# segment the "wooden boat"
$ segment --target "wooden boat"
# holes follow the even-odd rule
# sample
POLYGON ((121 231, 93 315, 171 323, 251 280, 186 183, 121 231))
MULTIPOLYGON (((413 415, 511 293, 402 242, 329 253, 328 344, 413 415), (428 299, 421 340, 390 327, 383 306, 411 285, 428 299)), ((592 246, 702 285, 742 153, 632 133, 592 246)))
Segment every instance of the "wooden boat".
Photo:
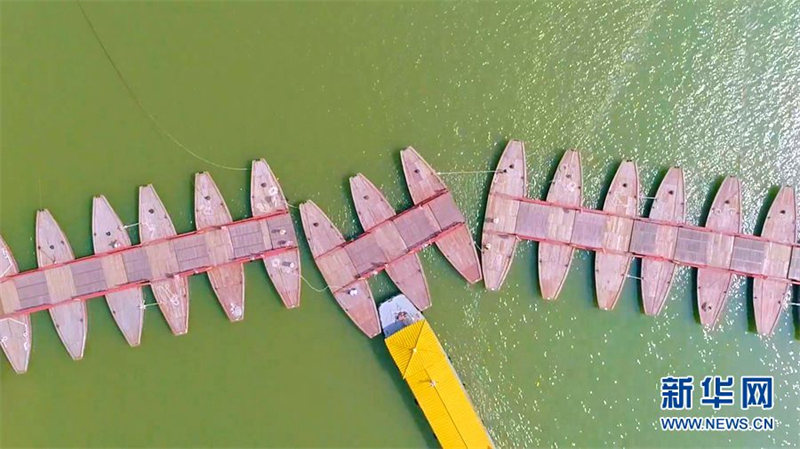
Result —
MULTIPOLYGON (((32 330, 29 314, 15 317, 0 319, 0 345, 14 371, 18 374, 26 373, 28 366, 32 342, 32 330)), ((6 289, 6 282, 13 284, 12 279, 3 283, 4 278, 18 273, 18 267, 11 251, 4 240, 0 236, 0 293, 6 289)), ((4 293, 2 297, 8 297, 4 293)))
MULTIPOLYGON (((174 275, 171 279, 155 281, 150 285, 161 311, 174 335, 182 335, 188 332, 189 305, 188 290, 188 279, 174 275)), ((152 185, 139 187, 139 222, 140 238, 142 242, 150 242, 177 235, 173 224, 160 198, 152 185)), ((174 250, 167 240, 163 244, 155 245, 147 245, 146 250, 148 260, 152 269, 164 274, 173 274, 178 272, 177 260, 174 250)))
MULTIPOLYGON (((244 317, 244 270, 242 264, 226 264, 217 266, 207 271, 212 288, 228 319, 232 322, 241 321, 244 317)), ((197 230, 223 226, 232 222, 232 217, 224 200, 210 174, 206 172, 196 173, 195 180, 194 202, 195 206, 194 213, 197 230)), ((211 260, 220 261, 230 260, 233 254, 233 247, 230 236, 226 231, 222 233, 205 233, 206 242, 211 260)))
MULTIPOLYGON (((563 286, 572 262, 574 250, 572 246, 541 242, 538 247, 538 260, 539 282, 543 298, 549 300, 557 298, 563 286)), ((574 150, 569 150, 563 156, 556 171, 553 181, 549 188, 546 200, 556 205, 578 207, 582 205, 582 180, 581 161, 579 153, 574 150)), ((548 215, 547 226, 547 239, 561 241, 570 241, 574 225, 576 213, 574 209, 564 208, 556 208, 548 215)))
POLYGON ((303 227, 311 252, 321 273, 340 306, 361 331, 369 337, 373 337, 381 332, 376 306, 371 292, 366 280, 360 279, 355 267, 346 250, 342 247, 345 243, 344 237, 317 205, 312 200, 299 205, 303 227))
MULTIPOLYGON (((788 272, 791 255, 791 246, 797 239, 796 218, 796 207, 794 191, 791 187, 785 186, 780 189, 770 208, 762 230, 761 236, 773 242, 781 243, 784 245, 772 243, 768 245, 762 273, 768 276, 785 277, 788 272)), ((756 277, 753 284, 753 302, 756 325, 759 334, 770 335, 774 332, 782 311, 787 307, 787 294, 790 288, 790 283, 773 279, 764 279, 756 277)))
MULTIPOLYGON (((83 359, 88 327, 88 319, 86 305, 82 300, 57 306, 49 309, 49 313, 61 340, 71 357, 75 360, 83 359)), ((39 210, 36 217, 36 253, 38 266, 41 267, 63 263, 74 259, 74 254, 65 235, 51 214, 48 210, 39 210)), ((46 272, 47 283, 51 298, 55 302, 66 300, 76 296, 74 283, 70 269, 66 267, 61 267, 46 272)))
MULTIPOLYGON (((656 252, 664 259, 643 258, 641 264, 641 289, 644 312, 648 315, 658 315, 662 311, 674 277, 675 269, 675 263, 671 261, 676 245, 678 234, 678 228, 673 226, 658 226, 654 243, 656 252)), ((676 223, 683 223, 685 219, 685 204, 684 177, 682 169, 678 167, 672 167, 668 171, 658 188, 649 213, 649 218, 663 222, 676 223)))
MULTIPOLYGON (((698 306, 701 323, 708 327, 714 326, 717 322, 725 305, 733 274, 728 270, 731 260, 733 251, 734 237, 728 234, 716 234, 707 249, 711 267, 697 268, 697 282, 698 306)), ((716 194, 706 221, 705 227, 711 230, 729 233, 738 233, 741 229, 741 204, 740 183, 738 179, 733 177, 728 177, 723 182, 716 194)))
MULTIPOLYGON (((129 345, 134 347, 140 345, 144 315, 144 301, 141 288, 132 288, 117 292, 109 293, 105 295, 108 306, 117 325, 129 345)), ((105 197, 101 195, 93 197, 92 220, 92 230, 94 253, 100 254, 131 246, 131 240, 121 221, 105 197)), ((115 279, 128 280, 121 255, 113 259, 117 263, 105 265, 106 271, 112 272, 115 279)))
POLYGON ((368 233, 374 230, 377 243, 385 255, 385 259, 389 261, 385 268, 387 273, 403 294, 420 310, 424 310, 431 306, 431 302, 428 285, 417 253, 410 253, 399 232, 392 221, 391 226, 375 227, 392 219, 396 213, 384 196, 362 173, 350 178, 350 187, 357 214, 364 231, 368 233))
POLYGON ((488 194, 485 217, 481 240, 481 261, 483 272, 484 284, 488 290, 499 290, 507 276, 519 239, 515 234, 517 220, 519 212, 519 202, 515 198, 524 198, 527 194, 527 173, 524 144, 521 140, 510 140, 506 146, 497 165, 488 194))
POLYGON ((480 265, 472 235, 467 227, 463 216, 455 205, 451 194, 431 166, 425 162, 413 148, 409 147, 401 152, 402 165, 408 188, 414 204, 419 204, 427 202, 433 214, 437 220, 446 221, 456 221, 461 222, 435 240, 436 245, 455 269, 470 283, 478 282, 482 277, 480 265))
POLYGON ((604 203, 603 211, 614 215, 606 217, 606 225, 603 241, 603 248, 610 251, 601 250, 596 253, 595 260, 595 282, 599 307, 604 310, 610 310, 614 308, 620 296, 630 265, 632 258, 627 252, 634 222, 629 217, 635 217, 638 210, 639 188, 639 180, 636 166, 633 161, 625 161, 619 167, 613 179, 604 203))
POLYGON ((279 247, 295 246, 277 255, 264 258, 265 267, 270 278, 287 309, 300 306, 301 279, 300 274, 300 255, 297 246, 297 237, 288 210, 288 204, 279 184, 265 160, 261 159, 252 161, 251 178, 251 203, 252 215, 255 217, 285 213, 285 217, 278 226, 267 229, 274 246, 279 247))

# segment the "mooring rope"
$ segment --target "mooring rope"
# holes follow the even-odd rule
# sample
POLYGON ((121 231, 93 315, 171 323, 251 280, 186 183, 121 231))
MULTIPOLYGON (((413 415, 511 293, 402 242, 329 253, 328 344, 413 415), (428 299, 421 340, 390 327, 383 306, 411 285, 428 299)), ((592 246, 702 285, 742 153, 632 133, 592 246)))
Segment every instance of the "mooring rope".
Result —
POLYGON ((310 288, 315 291, 319 293, 326 292, 324 291, 330 290, 330 286, 325 286, 325 287, 321 289, 316 287, 312 284, 301 274, 299 274, 299 276, 304 283, 310 288))
POLYGON ((218 168, 236 171, 245 171, 249 169, 245 168, 227 166, 210 160, 196 153, 185 145, 171 133, 160 124, 156 118, 144 105, 124 76, 110 54, 85 10, 80 0, 75 0, 78 6, 95 39, 101 48, 106 58, 114 70, 118 78, 131 98, 140 110, 149 120, 156 129, 161 134, 190 155, 203 162, 218 168))
POLYGON ((440 172, 436 172, 436 174, 441 175, 448 175, 471 174, 479 174, 496 173, 499 171, 497 170, 476 170, 472 171, 456 171, 440 172))

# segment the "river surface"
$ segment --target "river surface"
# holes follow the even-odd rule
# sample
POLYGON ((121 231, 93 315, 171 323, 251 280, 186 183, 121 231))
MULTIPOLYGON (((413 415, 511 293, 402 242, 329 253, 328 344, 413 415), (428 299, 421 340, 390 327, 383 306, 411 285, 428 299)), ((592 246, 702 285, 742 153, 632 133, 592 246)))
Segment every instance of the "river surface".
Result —
MULTIPOLYGON (((757 232, 779 184, 800 185, 800 9, 798 1, 449 3, 67 2, 2 2, 2 137, 0 141, 0 229, 23 269, 34 268, 34 211, 49 207, 65 231, 77 255, 90 255, 91 196, 103 192, 126 223, 137 222, 137 185, 154 183, 180 232, 192 231, 192 178, 195 171, 211 171, 236 219, 248 216, 249 160, 266 157, 292 204, 313 198, 349 237, 360 233, 347 187, 348 177, 361 171, 381 188, 399 210, 411 205, 399 163, 399 149, 412 144, 438 171, 479 173, 443 174, 477 237, 492 168, 508 138, 526 140, 532 195, 542 196, 561 152, 572 147, 582 150, 586 205, 598 207, 615 168, 625 157, 637 160, 644 192, 650 194, 669 165, 680 164, 687 174, 688 221, 701 224, 712 193, 725 174, 742 177, 744 232, 757 232)), ((695 314, 691 270, 680 269, 662 317, 641 314, 637 280, 629 279, 616 310, 604 313, 594 305, 591 255, 579 251, 559 301, 543 302, 537 286, 535 244, 522 244, 503 290, 494 294, 465 283, 434 248, 422 254, 435 305, 426 313, 499 447, 610 447, 800 446, 800 318, 796 307, 784 314, 773 339, 755 335, 747 281, 737 279, 720 327, 704 332, 695 314), (661 376, 692 375, 697 379, 694 410, 673 416, 773 416, 778 424, 773 432, 670 433, 659 430, 661 376), (708 375, 774 375, 776 407, 770 411, 699 407, 699 378, 708 375)), ((379 338, 369 341, 355 329, 329 294, 304 285, 300 310, 284 310, 260 263, 246 266, 246 320, 229 324, 203 275, 192 277, 190 333, 174 338, 157 308, 147 308, 142 346, 128 348, 102 299, 89 301, 89 337, 84 361, 71 361, 45 311, 33 315, 33 352, 28 374, 16 376, 4 359, 0 364, 0 444, 7 447, 185 447, 198 446, 411 447, 437 444, 379 338)), ((303 244, 302 274, 317 289, 324 284, 303 244)), ((379 301, 397 292, 384 275, 370 282, 379 301)))

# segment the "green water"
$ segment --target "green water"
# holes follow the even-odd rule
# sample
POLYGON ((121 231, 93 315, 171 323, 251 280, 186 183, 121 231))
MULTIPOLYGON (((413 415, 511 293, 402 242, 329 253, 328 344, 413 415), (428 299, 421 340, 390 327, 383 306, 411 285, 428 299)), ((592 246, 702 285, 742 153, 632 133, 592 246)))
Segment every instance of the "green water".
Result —
MULTIPOLYGON (((0 229, 23 270, 35 267, 33 239, 35 209, 48 207, 60 222, 78 256, 90 254, 90 197, 104 192, 125 222, 136 223, 136 188, 143 183, 154 183, 180 232, 192 230, 192 173, 211 170, 236 218, 248 216, 248 172, 217 168, 190 155, 180 145, 219 164, 245 168, 252 158, 266 157, 292 203, 313 198, 350 237, 359 232, 347 187, 347 176, 363 171, 398 208, 409 207, 397 151, 410 143, 439 171, 491 170, 507 138, 526 140, 533 195, 543 194, 556 159, 569 146, 582 149, 587 205, 595 206, 620 159, 636 158, 646 192, 653 193, 659 176, 670 164, 682 164, 687 174, 689 220, 698 223, 714 187, 726 173, 742 177, 746 233, 758 230, 765 202, 781 183, 800 184, 800 2, 685 2, 393 3, 83 3, 86 14, 135 95, 130 97, 75 2, 2 3, 0 229)), ((800 446, 800 337, 798 312, 785 314, 772 340, 757 337, 748 310, 748 284, 739 278, 720 328, 706 334, 696 322, 690 272, 682 268, 663 315, 653 319, 640 313, 637 282, 630 279, 615 312, 600 312, 593 301, 591 256, 579 253, 559 302, 543 303, 537 288, 534 244, 522 245, 505 286, 498 294, 467 286, 433 248, 422 255, 435 306, 427 313, 499 447, 636 446, 800 446), (750 413, 727 407, 717 415, 775 416, 778 428, 768 433, 664 433, 658 429, 660 376, 770 374, 776 377, 776 408, 770 412, 750 413)), ((147 309, 142 347, 128 348, 101 299, 89 301, 89 338, 84 361, 71 362, 45 312, 33 315, 33 350, 29 373, 17 377, 5 361, 0 362, 0 444, 8 447, 229 446, 382 447, 435 445, 435 440, 380 341, 364 339, 329 296, 304 286, 300 310, 284 310, 261 265, 248 264, 246 321, 228 324, 204 276, 192 277, 190 334, 174 338, 156 308, 147 309)), ((490 174, 447 175, 447 180, 477 236, 490 174)), ((303 273, 315 287, 324 284, 304 246, 303 273)), ((371 283, 378 300, 396 293, 385 277, 371 283)), ((697 407, 689 415, 711 414, 697 407)))

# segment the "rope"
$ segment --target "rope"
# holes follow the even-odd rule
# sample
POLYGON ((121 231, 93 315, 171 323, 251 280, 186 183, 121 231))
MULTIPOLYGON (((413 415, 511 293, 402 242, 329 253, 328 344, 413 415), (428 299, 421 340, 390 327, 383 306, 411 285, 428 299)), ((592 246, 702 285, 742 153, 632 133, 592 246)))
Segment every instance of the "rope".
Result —
POLYGON ((310 288, 315 291, 319 293, 325 292, 326 290, 330 290, 330 286, 324 286, 326 287, 320 289, 316 287, 307 280, 302 274, 298 274, 303 282, 310 288))
POLYGON ((137 223, 133 223, 128 225, 123 225, 123 229, 127 229, 126 230, 130 228, 135 227, 139 225, 138 221, 137 223))
POLYGON ((110 54, 85 10, 80 0, 75 0, 78 6, 95 39, 101 48, 106 58, 114 70, 117 77, 129 95, 136 105, 156 129, 160 133, 174 144, 195 158, 203 162, 218 168, 236 171, 245 171, 249 169, 245 168, 228 166, 214 162, 196 153, 190 149, 160 124, 156 118, 144 105, 126 79, 110 54))
POLYGON ((436 174, 441 175, 446 175, 467 174, 479 174, 496 173, 499 171, 495 170, 478 170, 474 171, 460 171, 440 172, 436 172, 436 174))

